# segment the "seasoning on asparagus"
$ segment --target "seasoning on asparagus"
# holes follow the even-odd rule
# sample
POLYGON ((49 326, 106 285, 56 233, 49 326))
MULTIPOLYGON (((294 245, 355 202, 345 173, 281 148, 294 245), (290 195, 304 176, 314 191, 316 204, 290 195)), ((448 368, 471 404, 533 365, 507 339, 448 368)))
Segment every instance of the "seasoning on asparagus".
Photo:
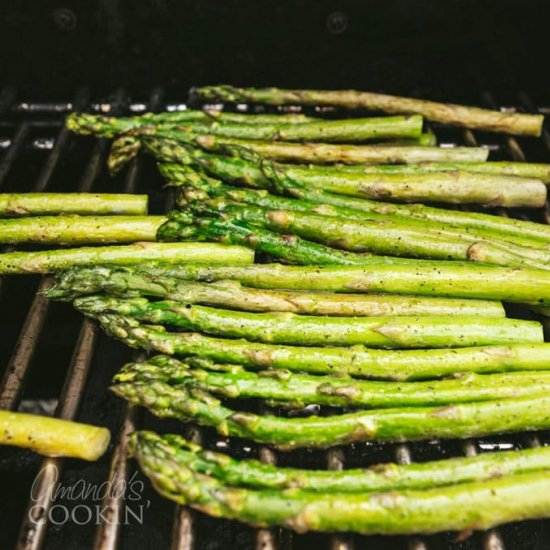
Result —
POLYGON ((252 459, 237 460, 226 454, 206 450, 178 435, 172 434, 160 435, 150 431, 139 431, 132 434, 130 442, 131 453, 137 457, 150 453, 161 459, 168 458, 183 469, 190 468, 200 474, 211 476, 231 486, 273 490, 296 489, 311 491, 319 494, 334 493, 364 493, 383 492, 407 489, 430 489, 468 482, 480 482, 502 477, 526 473, 550 470, 550 447, 542 447, 511 451, 489 452, 475 456, 455 458, 403 465, 391 463, 379 464, 366 468, 335 471, 302 469, 279 467, 252 459))
POLYGON ((148 201, 147 195, 131 194, 106 194, 84 193, 0 193, 0 217, 40 216, 45 215, 68 214, 91 215, 143 215, 147 213, 148 201))
POLYGON ((143 262, 159 261, 166 264, 173 263, 195 263, 244 265, 254 262, 254 254, 249 248, 211 243, 163 243, 137 242, 137 243, 121 246, 89 247, 23 252, 9 252, 0 254, 0 274, 11 274, 49 273, 66 269, 75 266, 90 266, 95 264, 130 265, 139 265, 143 262))
POLYGON ((546 186, 538 179, 486 174, 476 174, 463 171, 445 172, 429 172, 417 174, 412 178, 407 174, 384 174, 337 172, 320 167, 310 168, 274 163, 249 150, 238 147, 231 147, 227 150, 235 155, 231 157, 212 154, 184 145, 157 139, 144 138, 143 143, 149 151, 163 161, 176 162, 200 166, 209 174, 229 182, 263 188, 283 188, 288 190, 290 180, 298 192, 302 188, 317 190, 361 198, 406 202, 416 201, 479 204, 486 206, 512 206, 542 207, 546 199, 546 186))
POLYGON ((222 85, 194 88, 191 93, 204 101, 259 103, 274 105, 324 105, 355 109, 367 109, 391 113, 408 114, 417 113, 430 120, 474 129, 520 135, 540 136, 544 119, 543 115, 501 112, 449 103, 440 103, 427 100, 395 96, 383 94, 350 90, 329 91, 305 90, 289 90, 274 88, 238 88, 231 86, 222 85))
MULTIPOLYGON (((414 138, 420 136, 422 131, 422 117, 416 115, 406 116, 364 118, 333 120, 317 120, 298 123, 276 120, 255 125, 216 119, 211 122, 202 121, 198 123, 187 122, 183 125, 174 126, 180 133, 215 135, 234 138, 298 142, 306 141, 337 142, 357 142, 397 138, 414 138)), ((89 127, 82 132, 77 125, 78 119, 74 118, 68 123, 68 128, 85 133, 93 133, 100 136, 111 137, 127 132, 129 124, 125 119, 111 118, 94 118, 89 127)), ((136 131, 153 132, 157 126, 140 126, 136 131)))
POLYGON ((46 296, 60 300, 70 300, 83 295, 105 293, 116 295, 136 294, 173 300, 182 302, 224 307, 231 309, 260 312, 265 311, 285 311, 304 314, 351 316, 435 315, 475 315, 485 317, 505 317, 503 305, 497 301, 382 294, 348 294, 325 292, 305 292, 276 289, 257 289, 243 286, 236 281, 220 281, 216 283, 198 283, 160 275, 151 275, 140 270, 140 266, 130 269, 118 266, 100 266, 98 267, 71 269, 59 274, 52 286, 43 292, 46 296))
POLYGON ((236 280, 247 286, 258 288, 277 288, 354 293, 369 293, 414 294, 426 296, 443 296, 465 298, 474 298, 543 304, 550 302, 550 273, 544 270, 525 268, 512 268, 468 262, 402 259, 392 263, 373 255, 372 262, 364 266, 287 266, 279 264, 258 264, 247 266, 215 266, 209 267, 198 265, 167 266, 160 264, 143 264, 139 269, 151 274, 169 276, 181 279, 210 282, 224 280, 236 280))
POLYGON ((444 487, 376 493, 322 493, 296 489, 285 491, 266 489, 233 488, 224 481, 197 472, 189 462, 184 462, 182 454, 166 453, 153 443, 141 438, 132 442, 132 452, 158 492, 167 498, 184 505, 189 505, 212 516, 243 521, 256 526, 282 526, 302 533, 308 531, 351 531, 367 534, 394 534, 431 533, 449 530, 469 532, 473 529, 486 529, 506 522, 547 517, 550 504, 550 482, 547 470, 507 476, 444 487))
POLYGON ((108 429, 81 423, 50 417, 4 410, 0 410, 0 444, 28 448, 40 454, 47 456, 59 456, 79 458, 91 461, 95 461, 103 455, 109 443, 110 433, 108 429))
POLYGON ((0 220, 0 244, 7 244, 28 243, 66 245, 88 244, 131 243, 138 241, 155 241, 157 228, 167 220, 164 216, 38 216, 34 217, 0 220))
MULTIPOLYGON (((245 184, 268 189, 275 189, 282 194, 304 199, 314 203, 337 206, 369 213, 376 213, 387 216, 409 219, 416 219, 464 227, 481 228, 508 235, 550 241, 550 226, 543 224, 523 221, 500 216, 431 207, 420 204, 394 204, 335 194, 317 189, 307 188, 277 170, 276 165, 264 160, 261 165, 264 170, 267 168, 270 175, 276 176, 274 181, 269 182, 262 172, 249 164, 243 165, 242 161, 237 158, 240 171, 234 172, 234 164, 224 162, 216 163, 215 170, 219 177, 231 180, 242 176, 245 184)), ((147 147, 164 162, 173 162, 185 164, 194 164, 189 149, 173 141, 159 140, 147 142, 147 147)), ((178 172, 173 164, 159 166, 166 178, 177 178, 178 172)), ((190 172, 188 170, 185 178, 189 177, 190 172)))
POLYGON ((320 374, 348 375, 357 377, 399 381, 431 379, 449 376, 464 372, 488 373, 531 370, 536 371, 548 370, 550 355, 550 344, 518 345, 444 349, 394 350, 378 350, 361 346, 347 347, 314 347, 275 345, 223 338, 215 338, 195 333, 167 332, 164 327, 145 325, 129 317, 104 314, 97 318, 105 331, 111 336, 120 340, 130 347, 151 350, 170 355, 195 356, 221 363, 240 364, 252 369, 284 369, 295 372, 306 372, 320 374))
POLYGON ((237 365, 215 364, 207 360, 191 358, 185 363, 168 356, 156 356, 144 362, 126 364, 116 376, 116 381, 145 383, 160 381, 176 387, 181 384, 206 391, 215 395, 231 399, 243 399, 256 398, 281 406, 299 408, 312 404, 336 407, 371 409, 376 408, 444 405, 540 395, 550 395, 550 372, 524 372, 480 375, 471 373, 440 381, 398 382, 358 380, 348 377, 315 376, 281 370, 268 370, 257 373, 248 371, 237 365))
POLYGON ((245 438, 286 450, 307 447, 323 448, 356 442, 377 441, 409 441, 439 438, 464 438, 484 436, 516 431, 547 429, 550 425, 550 396, 537 396, 428 407, 405 407, 365 410, 325 417, 312 416, 299 418, 280 417, 237 411, 225 406, 217 399, 205 391, 183 385, 173 386, 159 381, 137 382, 115 382, 111 389, 119 396, 134 404, 144 406, 156 416, 195 422, 216 429, 221 435, 245 438))

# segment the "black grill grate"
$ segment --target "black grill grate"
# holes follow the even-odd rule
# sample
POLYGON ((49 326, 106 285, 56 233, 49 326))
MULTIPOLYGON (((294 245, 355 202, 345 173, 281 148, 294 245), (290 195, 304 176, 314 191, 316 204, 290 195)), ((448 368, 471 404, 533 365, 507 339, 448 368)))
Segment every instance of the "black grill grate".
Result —
MULTIPOLYGON (((336 448, 326 452, 303 450, 279 454, 246 442, 221 438, 210 430, 157 419, 121 402, 106 390, 113 375, 124 362, 140 355, 109 339, 65 304, 50 303, 35 294, 50 283, 50 277, 0 278, 0 360, 4 368, 0 385, 0 407, 14 409, 31 404, 56 405, 56 416, 107 425, 113 432, 113 445, 107 456, 92 464, 60 459, 43 459, 24 450, 0 448, 0 477, 2 481, 0 547, 28 549, 79 549, 87 546, 96 549, 169 547, 174 550, 247 549, 279 550, 322 548, 337 550, 396 548, 416 550, 525 549, 534 550, 550 548, 550 522, 538 521, 515 524, 472 536, 448 534, 425 537, 366 537, 346 534, 330 536, 316 534, 298 535, 281 530, 256 530, 233 522, 213 519, 174 505, 158 496, 145 481, 138 502, 110 493, 102 499, 81 498, 75 493, 51 500, 57 488, 77 487, 84 482, 96 487, 107 480, 144 479, 126 459, 127 435, 136 427, 183 433, 206 446, 285 465, 336 469, 364 466, 384 461, 408 462, 475 454, 491 449, 534 446, 548 443, 548 434, 544 433, 485 438, 473 441, 435 441, 403 445, 381 445, 373 443, 336 448), (73 511, 81 505, 80 522, 87 519, 83 508, 101 511, 101 515, 79 525, 72 520, 64 521, 63 510, 73 511), (128 515, 128 504, 134 511, 143 504, 143 523, 128 515)), ((78 89, 70 102, 25 102, 9 87, 0 93, 0 191, 104 191, 149 192, 152 214, 168 210, 173 198, 161 187, 162 183, 151 158, 138 158, 121 177, 109 178, 105 169, 108 141, 73 136, 63 128, 63 118, 69 111, 82 109, 120 115, 152 110, 185 108, 183 104, 164 101, 162 89, 154 89, 148 98, 131 102, 124 90, 116 90, 110 98, 92 102, 89 89, 78 89)), ((493 158, 550 162, 550 134, 547 130, 539 141, 482 134, 433 125, 432 129, 444 146, 481 144, 490 147, 493 158)), ((518 108, 535 113, 539 108, 523 93, 518 95, 518 108)), ((488 93, 478 98, 483 105, 494 108, 498 101, 488 93)), ((549 209, 531 219, 549 222, 549 209)), ((527 219, 529 212, 519 211, 512 214, 527 219)))

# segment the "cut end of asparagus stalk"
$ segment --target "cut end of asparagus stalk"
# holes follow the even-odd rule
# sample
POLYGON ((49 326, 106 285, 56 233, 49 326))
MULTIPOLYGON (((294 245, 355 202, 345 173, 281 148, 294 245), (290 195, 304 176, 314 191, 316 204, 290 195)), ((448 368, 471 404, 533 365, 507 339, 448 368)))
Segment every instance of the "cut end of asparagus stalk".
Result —
POLYGON ((46 456, 58 456, 78 458, 90 461, 94 461, 101 457, 107 449, 110 439, 109 429, 55 418, 23 413, 7 411, 0 411, 0 444, 10 445, 27 448, 46 456))

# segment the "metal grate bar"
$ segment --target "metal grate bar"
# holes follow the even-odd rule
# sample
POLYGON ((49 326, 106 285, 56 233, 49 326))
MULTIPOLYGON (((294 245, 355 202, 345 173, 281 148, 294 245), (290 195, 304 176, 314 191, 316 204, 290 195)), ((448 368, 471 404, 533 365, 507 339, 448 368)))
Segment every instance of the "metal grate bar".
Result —
POLYGON ((2 159, 0 166, 0 186, 4 183, 6 175, 7 175, 15 159, 18 155, 27 137, 31 127, 30 123, 27 121, 23 121, 18 127, 8 149, 2 159))
MULTIPOLYGON (((51 508, 55 491, 59 484, 64 462, 63 458, 45 458, 42 462, 37 479, 33 486, 32 499, 29 500, 16 546, 16 550, 38 550, 43 546, 48 526, 48 513, 51 508)), ((84 320, 81 329, 64 385, 61 392, 55 416, 69 420, 74 419, 79 407, 84 387, 87 379, 97 333, 97 328, 90 320, 84 320)))

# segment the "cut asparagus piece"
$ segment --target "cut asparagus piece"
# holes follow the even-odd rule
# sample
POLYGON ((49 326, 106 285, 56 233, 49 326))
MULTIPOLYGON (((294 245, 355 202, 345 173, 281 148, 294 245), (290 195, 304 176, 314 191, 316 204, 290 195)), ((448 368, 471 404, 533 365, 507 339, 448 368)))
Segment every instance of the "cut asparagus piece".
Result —
MULTIPOLYGON (((244 245, 254 250, 266 253, 271 256, 292 264, 329 265, 364 265, 370 261, 371 255, 338 250, 306 240, 291 234, 283 235, 251 225, 244 221, 235 221, 220 219, 198 218, 189 213, 176 213, 171 214, 169 220, 160 226, 157 232, 157 239, 164 241, 175 241, 190 240, 197 241, 212 240, 231 245, 244 245)), ((387 262, 394 261, 388 257, 387 262)))
POLYGON ((159 326, 142 325, 134 319, 117 315, 102 315, 97 318, 106 332, 131 347, 153 350, 170 355, 197 356, 220 363, 241 364, 253 369, 282 369, 320 374, 345 374, 357 377, 401 381, 439 378, 463 372, 490 373, 527 370, 538 371, 547 371, 550 359, 550 344, 475 347, 468 348, 416 350, 379 350, 357 346, 351 348, 335 347, 306 347, 265 344, 224 338, 220 339, 193 333, 172 333, 159 326))
POLYGON ((445 298, 381 294, 342 294, 326 292, 305 292, 248 288, 235 281, 220 281, 216 283, 195 283, 174 278, 148 274, 137 269, 122 269, 118 267, 100 266, 102 267, 72 269, 59 274, 53 286, 44 291, 45 295, 53 299, 71 300, 82 295, 106 292, 117 295, 134 294, 150 296, 183 302, 225 307, 245 311, 284 311, 306 314, 352 316, 435 315, 475 315, 485 317, 505 317, 503 305, 498 301, 445 298))
POLYGON ((245 338, 251 341, 271 343, 306 345, 363 345, 379 348, 428 348, 461 347, 518 343, 543 343, 542 325, 535 321, 469 316, 379 317, 375 318, 359 317, 331 317, 298 315, 286 312, 253 313, 227 310, 166 300, 153 302, 143 297, 125 299, 98 295, 91 295, 75 299, 74 306, 86 315, 95 317, 105 314, 117 314, 133 317, 142 322, 174 326, 187 330, 232 338, 245 338))
POLYGON ((96 264, 131 265, 138 265, 145 261, 157 261, 168 264, 175 263, 235 264, 240 265, 254 263, 254 253, 249 248, 234 246, 230 246, 213 243, 161 243, 139 242, 134 244, 119 246, 93 247, 83 247, 70 249, 48 250, 32 252, 11 252, 0 254, 0 274, 11 274, 49 273, 66 269, 73 266, 88 266, 96 264))
POLYGON ((244 102, 262 103, 274 105, 317 105, 334 106, 353 109, 364 109, 403 114, 419 114, 430 120, 468 128, 519 135, 540 136, 544 119, 542 115, 502 112, 448 103, 440 103, 427 100, 350 90, 331 91, 301 90, 288 90, 273 88, 237 88, 230 86, 208 86, 192 90, 194 94, 203 101, 244 102))
POLYGON ((31 414, 0 410, 0 444, 28 448, 40 454, 47 456, 59 456, 79 458, 91 461, 95 461, 103 455, 109 443, 110 435, 109 429, 55 418, 31 414))
MULTIPOLYGON (((226 138, 209 135, 198 135, 192 139, 198 145, 209 151, 218 151, 221 145, 231 144, 249 148, 265 157, 280 161, 286 161, 321 164, 328 163, 361 164, 413 164, 431 161, 440 163, 453 162, 478 161, 481 165, 488 157, 488 149, 477 147, 466 147, 444 148, 428 146, 398 146, 389 144, 355 145, 315 143, 301 143, 248 140, 233 138, 226 138)), ((178 132, 167 132, 158 135, 178 140, 178 132)))
POLYGON ((228 455, 205 450, 178 435, 172 434, 160 435, 150 431, 138 431, 131 435, 131 453, 136 457, 155 454, 159 459, 169 459, 182 469, 189 468, 200 474, 214 477, 230 486, 277 490, 298 489, 324 494, 337 492, 348 493, 363 493, 382 492, 409 489, 431 489, 468 482, 481 482, 518 474, 550 470, 550 447, 543 447, 512 451, 490 452, 475 456, 401 465, 391 463, 379 464, 363 469, 349 469, 337 471, 299 469, 279 467, 251 459, 237 460, 228 455))
POLYGON ((349 377, 314 376, 281 370, 271 370, 258 373, 250 372, 237 365, 217 365, 205 360, 192 359, 187 365, 169 356, 156 356, 145 362, 127 364, 115 377, 115 381, 147 383, 161 381, 173 387, 185 384, 225 398, 240 399, 257 398, 287 407, 300 408, 313 404, 337 407, 376 408, 445 405, 511 398, 550 395, 550 372, 526 372, 479 375, 471 373, 446 380, 402 383, 398 382, 357 380, 349 377))
POLYGON ((469 532, 474 529, 487 529, 507 522, 547 517, 550 504, 550 483, 547 471, 538 471, 445 487, 362 494, 336 493, 314 493, 297 489, 289 491, 259 490, 231 487, 216 479, 196 472, 190 465, 173 456, 160 453, 154 445, 134 440, 133 452, 144 471, 160 494, 182 505, 188 505, 212 516, 239 520, 255 526, 281 526, 303 533, 309 531, 351 531, 367 534, 398 534, 431 533, 450 530, 469 532))
POLYGON ((229 159, 213 156, 206 158, 202 154, 200 162, 193 159, 189 148, 170 140, 153 140, 146 142, 147 149, 164 162, 177 162, 185 165, 194 164, 200 167, 204 166, 211 174, 229 181, 237 180, 250 186, 276 190, 280 193, 322 204, 327 204, 354 209, 369 213, 374 212, 388 216, 397 216, 401 218, 426 220, 463 227, 482 228, 520 237, 527 237, 546 241, 550 241, 550 229, 548 225, 492 215, 431 207, 420 204, 394 204, 340 195, 316 189, 309 189, 288 177, 284 172, 277 170, 277 165, 264 160, 260 163, 264 171, 268 168, 268 174, 274 176, 270 182, 259 168, 252 163, 246 163, 239 159, 229 159))
POLYGON ((550 396, 528 397, 429 407, 403 407, 360 411, 324 417, 315 416, 296 418, 261 415, 233 410, 223 405, 220 401, 204 391, 182 385, 175 387, 156 381, 147 383, 129 382, 116 383, 111 388, 117 395, 136 405, 146 406, 156 416, 187 421, 192 420, 215 429, 222 435, 246 438, 285 450, 306 447, 326 448, 337 445, 369 441, 410 441, 437 438, 465 438, 491 435, 508 432, 538 430, 550 427, 550 396))
POLYGON ((391 263, 380 261, 379 257, 373 255, 372 263, 367 266, 284 266, 280 264, 261 264, 239 267, 207 267, 198 265, 170 266, 147 264, 141 265, 141 271, 188 280, 212 282, 222 280, 236 280, 246 286, 260 288, 326 291, 357 293, 371 293, 412 294, 427 296, 440 296, 487 299, 542 304, 550 303, 550 273, 544 270, 523 268, 512 268, 463 262, 404 259, 391 263))
POLYGON ((7 244, 28 243, 64 245, 114 243, 130 243, 138 241, 155 241, 157 228, 167 220, 162 216, 41 216, 36 217, 0 220, 0 244, 7 244))
POLYGON ((148 201, 147 195, 129 194, 63 193, 0 193, 0 217, 14 217, 36 215, 74 214, 89 215, 115 214, 124 215, 143 215, 147 213, 148 201))

